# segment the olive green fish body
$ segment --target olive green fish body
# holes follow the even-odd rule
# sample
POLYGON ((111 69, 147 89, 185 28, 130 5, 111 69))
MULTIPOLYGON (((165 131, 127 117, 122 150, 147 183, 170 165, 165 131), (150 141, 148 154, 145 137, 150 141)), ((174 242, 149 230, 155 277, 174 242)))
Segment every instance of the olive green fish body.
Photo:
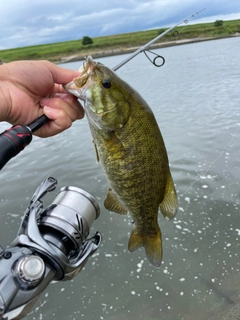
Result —
POLYGON ((89 57, 85 68, 86 74, 74 80, 74 84, 81 92, 81 98, 85 100, 85 108, 93 138, 98 158, 103 166, 110 188, 104 204, 107 209, 118 213, 126 214, 128 210, 134 221, 134 228, 131 234, 128 247, 131 252, 143 246, 150 262, 156 266, 160 265, 162 257, 162 248, 161 233, 158 224, 158 216, 159 206, 164 216, 171 219, 175 216, 177 208, 177 198, 169 167, 167 154, 163 139, 153 113, 142 97, 133 89, 113 72, 103 65, 95 63, 89 57))
POLYGON ((108 132, 107 133, 90 123, 90 125, 94 141, 97 147, 97 151, 111 188, 113 192, 119 200, 129 211, 133 217, 137 227, 142 233, 151 231, 151 227, 148 228, 145 222, 149 219, 152 225, 152 218, 156 224, 159 205, 162 201, 164 197, 167 175, 169 173, 168 160, 165 147, 158 127, 153 114, 145 105, 141 105, 141 108, 133 110, 125 126, 121 129, 116 131, 108 132))

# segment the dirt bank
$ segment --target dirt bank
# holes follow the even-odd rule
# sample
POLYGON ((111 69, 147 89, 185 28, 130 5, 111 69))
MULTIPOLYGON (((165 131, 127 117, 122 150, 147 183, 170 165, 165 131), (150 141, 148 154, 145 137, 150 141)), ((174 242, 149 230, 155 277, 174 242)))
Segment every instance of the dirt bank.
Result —
MULTIPOLYGON (((131 53, 137 50, 140 47, 132 47, 130 48, 112 49, 104 51, 94 51, 87 54, 71 55, 73 56, 64 57, 59 61, 56 63, 64 63, 84 60, 87 55, 91 55, 93 58, 97 58, 110 56, 124 54, 131 53)), ((151 45, 149 48, 153 49, 160 48, 168 47, 187 44, 200 42, 205 41, 216 40, 226 38, 226 37, 217 38, 215 37, 209 37, 207 38, 196 38, 181 40, 179 40, 167 42, 156 44, 151 45)))

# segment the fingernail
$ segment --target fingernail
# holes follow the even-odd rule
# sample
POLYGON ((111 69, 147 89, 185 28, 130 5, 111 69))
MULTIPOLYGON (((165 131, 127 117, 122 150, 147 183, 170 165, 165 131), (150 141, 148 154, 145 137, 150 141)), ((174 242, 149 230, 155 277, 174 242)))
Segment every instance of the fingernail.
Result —
POLYGON ((56 93, 54 96, 54 98, 58 98, 68 103, 72 103, 73 99, 73 96, 71 94, 67 93, 56 93))
POLYGON ((55 97, 63 99, 70 96, 68 95, 70 94, 64 93, 57 93, 53 96, 55 97))
POLYGON ((51 118, 53 109, 51 107, 45 106, 43 108, 43 112, 50 118, 51 118))

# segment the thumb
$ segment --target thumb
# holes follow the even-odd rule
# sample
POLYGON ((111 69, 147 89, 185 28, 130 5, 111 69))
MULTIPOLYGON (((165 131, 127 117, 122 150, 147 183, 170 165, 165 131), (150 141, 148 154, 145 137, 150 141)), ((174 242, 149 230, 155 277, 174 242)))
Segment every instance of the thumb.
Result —
POLYGON ((54 83, 61 84, 65 84, 71 81, 75 78, 78 77, 80 73, 77 71, 72 70, 63 68, 56 65, 48 61, 46 61, 46 67, 48 68, 52 75, 54 83))

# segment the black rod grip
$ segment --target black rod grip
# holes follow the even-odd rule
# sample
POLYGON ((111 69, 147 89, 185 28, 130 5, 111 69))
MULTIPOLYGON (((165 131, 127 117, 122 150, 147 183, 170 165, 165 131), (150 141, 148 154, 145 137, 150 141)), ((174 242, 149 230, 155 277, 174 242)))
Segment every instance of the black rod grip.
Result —
POLYGON ((43 114, 43 115, 39 117, 33 121, 29 124, 27 126, 31 131, 32 133, 36 131, 45 124, 50 121, 50 120, 51 119, 47 118, 47 116, 43 114))
POLYGON ((30 129, 26 126, 20 125, 16 125, 7 130, 6 130, 0 134, 0 171, 10 159, 14 157, 20 152, 31 142, 32 138, 32 133, 30 129))
POLYGON ((10 159, 14 157, 20 152, 31 142, 32 138, 32 133, 36 131, 50 120, 44 115, 43 115, 33 121, 26 126, 22 125, 16 125, 6 130, 0 134, 0 171, 10 159))

